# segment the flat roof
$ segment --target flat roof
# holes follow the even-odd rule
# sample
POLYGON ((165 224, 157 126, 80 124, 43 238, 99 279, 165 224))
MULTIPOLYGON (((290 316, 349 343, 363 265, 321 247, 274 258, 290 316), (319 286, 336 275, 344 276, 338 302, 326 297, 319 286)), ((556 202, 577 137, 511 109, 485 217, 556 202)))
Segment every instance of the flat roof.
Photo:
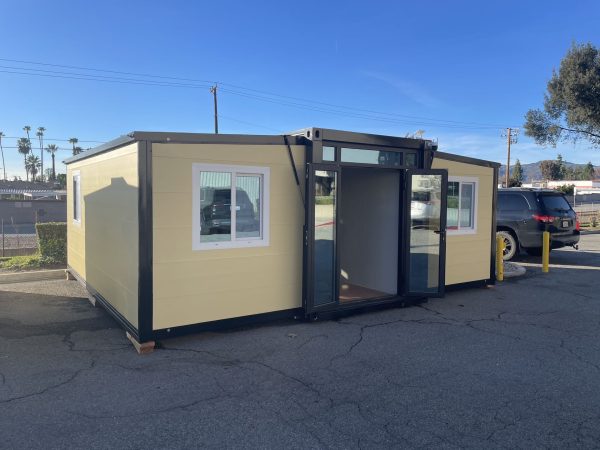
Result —
POLYGON ((134 142, 145 141, 156 143, 233 144, 258 145, 305 145, 313 141, 327 141, 352 144, 364 144, 399 148, 432 150, 437 157, 449 160, 490 167, 500 167, 500 163, 436 151, 438 145, 430 140, 426 139, 381 135, 316 127, 297 130, 289 133, 278 135, 224 134, 206 133, 161 132, 135 131, 128 133, 94 148, 64 160, 65 165, 119 148, 134 142))

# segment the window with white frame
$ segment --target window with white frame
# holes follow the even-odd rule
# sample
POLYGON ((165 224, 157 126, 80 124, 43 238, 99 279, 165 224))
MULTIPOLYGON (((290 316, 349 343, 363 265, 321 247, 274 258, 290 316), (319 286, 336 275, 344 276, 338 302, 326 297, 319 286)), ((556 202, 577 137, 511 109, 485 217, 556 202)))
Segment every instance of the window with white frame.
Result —
POLYGON ((76 224, 81 222, 81 179, 80 172, 76 171, 78 172, 73 172, 72 179, 73 206, 73 220, 76 224))
POLYGON ((449 177, 448 184, 447 207, 447 229, 450 234, 466 234, 475 233, 477 229, 477 202, 478 178, 474 177, 449 177))
POLYGON ((266 167, 236 166, 194 163, 192 168, 193 202, 193 229, 192 244, 193 250, 269 246, 269 181, 270 169, 266 167))

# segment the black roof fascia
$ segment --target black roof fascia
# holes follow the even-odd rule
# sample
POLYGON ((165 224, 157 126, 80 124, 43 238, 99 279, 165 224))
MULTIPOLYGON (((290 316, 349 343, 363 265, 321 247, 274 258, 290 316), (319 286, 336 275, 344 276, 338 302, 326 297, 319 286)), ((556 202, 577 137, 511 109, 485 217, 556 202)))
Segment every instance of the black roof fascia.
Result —
MULTIPOLYGON (((155 143, 173 143, 214 144, 234 144, 257 145, 285 145, 283 135, 258 135, 236 134, 188 133, 153 132, 136 131, 132 133, 135 140, 146 140, 155 143)), ((288 136, 290 145, 306 145, 307 140, 300 136, 288 136)))
MULTIPOLYGON (((133 142, 142 141, 148 141, 154 143, 178 143, 201 144, 226 144, 249 145, 287 145, 283 135, 252 135, 230 134, 186 133, 177 132, 173 133, 167 132, 154 132, 134 131, 87 151, 81 153, 65 160, 64 163, 68 164, 95 156, 99 154, 113 150, 133 142)), ((305 145, 310 142, 301 136, 288 136, 289 145, 305 145)))
POLYGON ((502 165, 496 162, 485 160, 454 154, 444 152, 436 151, 433 156, 441 159, 464 163, 468 164, 481 166, 493 168, 498 168, 502 165))
POLYGON ((90 150, 82 152, 63 161, 66 164, 68 164, 94 156, 121 147, 130 143, 134 142, 135 140, 131 133, 127 135, 124 135, 105 143, 90 150))
POLYGON ((313 127, 294 131, 286 134, 294 136, 302 136, 313 141, 323 141, 346 142, 350 144, 364 144, 409 149, 429 149, 436 148, 437 144, 430 140, 381 135, 330 129, 313 127))

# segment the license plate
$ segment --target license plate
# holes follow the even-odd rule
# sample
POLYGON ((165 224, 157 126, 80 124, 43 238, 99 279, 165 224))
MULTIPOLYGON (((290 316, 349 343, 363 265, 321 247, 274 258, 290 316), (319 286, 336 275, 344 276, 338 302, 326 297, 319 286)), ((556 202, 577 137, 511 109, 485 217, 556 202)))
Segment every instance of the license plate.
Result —
POLYGON ((563 220, 562 223, 562 227, 564 228, 568 228, 569 224, 569 221, 567 220, 563 220))

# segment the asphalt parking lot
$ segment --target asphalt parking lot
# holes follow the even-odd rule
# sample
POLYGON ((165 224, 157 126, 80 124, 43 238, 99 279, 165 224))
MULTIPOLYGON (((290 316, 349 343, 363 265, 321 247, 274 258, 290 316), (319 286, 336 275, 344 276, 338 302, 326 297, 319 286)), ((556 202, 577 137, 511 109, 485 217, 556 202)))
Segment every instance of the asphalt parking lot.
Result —
POLYGON ((579 252, 571 249, 553 251, 551 274, 541 274, 539 259, 521 256, 519 262, 528 267, 527 275, 490 288, 455 291, 417 307, 386 309, 323 322, 284 322, 233 331, 201 334, 163 341, 160 348, 150 355, 138 356, 115 323, 101 308, 92 308, 77 282, 57 281, 0 285, 0 448, 232 448, 312 448, 455 447, 589 448, 600 446, 600 235, 584 236, 579 252))

